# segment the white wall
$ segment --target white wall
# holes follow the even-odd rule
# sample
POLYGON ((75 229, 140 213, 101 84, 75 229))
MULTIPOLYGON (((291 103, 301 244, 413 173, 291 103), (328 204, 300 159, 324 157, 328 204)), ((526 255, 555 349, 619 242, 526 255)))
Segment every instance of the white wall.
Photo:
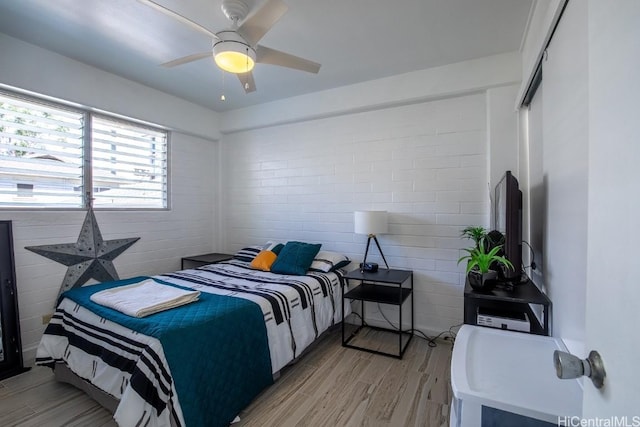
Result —
POLYGON ((519 172, 518 117, 518 113, 514 106, 513 102, 517 97, 518 85, 511 85, 487 90, 486 94, 487 112, 487 137, 490 142, 488 161, 489 167, 489 185, 487 191, 491 192, 492 198, 495 187, 507 170, 511 170, 516 179, 520 176, 519 172))
MULTIPOLYGON (((467 243, 459 238, 461 229, 468 225, 489 226, 490 149, 494 152, 498 167, 517 168, 517 149, 501 150, 517 143, 517 114, 514 107, 520 73, 519 56, 508 54, 394 77, 226 113, 223 117, 222 162, 224 166, 223 202, 226 207, 222 228, 227 251, 234 251, 245 245, 262 243, 270 239, 321 242, 324 249, 343 252, 359 262, 363 255, 366 237, 353 233, 353 211, 361 209, 382 209, 390 212, 390 233, 378 238, 391 267, 414 269, 416 294, 416 326, 428 333, 440 332, 462 322, 464 273, 456 262, 467 243), (411 97, 397 97, 407 86, 407 81, 413 82, 411 97), (362 105, 363 98, 371 103, 367 108, 362 105)), ((367 309, 371 323, 383 323, 376 306, 367 309)), ((392 307, 383 306, 385 315, 393 315, 392 307)), ((383 262, 374 248, 372 260, 383 262)))
MULTIPOLYGON (((344 252, 357 261, 362 261, 366 237, 353 233, 353 211, 363 209, 387 210, 390 214, 390 233, 378 237, 390 267, 414 269, 417 326, 428 331, 442 331, 462 321, 462 270, 456 264, 463 241, 459 238, 460 230, 468 224, 488 225, 485 96, 478 94, 379 110, 231 134, 224 137, 222 154, 226 168, 224 175, 225 230, 228 249, 236 250, 244 245, 262 243, 270 239, 286 241, 294 239, 322 243, 324 249, 344 252)), ((370 261, 383 262, 374 248, 370 261)), ((378 309, 371 307, 367 313, 373 313, 378 309)))
MULTIPOLYGON (((66 99, 91 107, 159 124, 179 131, 172 132, 170 143, 171 211, 96 211, 96 217, 104 239, 140 237, 142 238, 113 262, 121 278, 178 270, 181 256, 204 253, 219 249, 216 228, 218 221, 218 142, 213 140, 219 135, 216 113, 201 107, 0 34, 0 51, 4 57, 11 56, 12 61, 0 61, 0 83, 18 87, 49 96, 66 99)), ((85 215, 85 211, 34 211, 0 210, 0 220, 13 220, 13 227, 21 333, 26 358, 32 357, 43 330, 42 316, 53 312, 54 302, 66 270, 63 265, 25 250, 25 246, 76 242, 85 215)))
POLYGON ((521 55, 517 52, 511 52, 393 76, 272 102, 226 112, 221 115, 220 128, 222 134, 276 125, 299 122, 305 120, 335 117, 346 114, 376 110, 415 103, 478 92, 511 84, 519 84, 521 77, 521 55))

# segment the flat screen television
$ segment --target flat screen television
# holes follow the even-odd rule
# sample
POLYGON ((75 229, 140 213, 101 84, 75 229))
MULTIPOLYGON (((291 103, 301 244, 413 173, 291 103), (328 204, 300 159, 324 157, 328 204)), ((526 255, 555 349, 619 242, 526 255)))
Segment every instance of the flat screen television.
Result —
POLYGON ((513 264, 514 269, 505 268, 500 271, 500 275, 503 280, 516 283, 520 282, 522 271, 522 193, 519 189, 518 181, 509 170, 506 172, 495 188, 494 211, 494 230, 498 231, 502 236, 504 256, 513 264))

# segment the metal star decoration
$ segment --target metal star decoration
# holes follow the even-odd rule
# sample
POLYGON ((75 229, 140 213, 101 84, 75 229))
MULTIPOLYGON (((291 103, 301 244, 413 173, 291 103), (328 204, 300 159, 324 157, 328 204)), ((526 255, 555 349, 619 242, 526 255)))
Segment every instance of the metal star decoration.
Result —
POLYGON ((89 208, 80 233, 76 243, 59 244, 24 247, 26 249, 60 263, 68 266, 61 288, 60 293, 85 283, 91 278, 101 282, 120 279, 112 262, 113 260, 140 239, 139 237, 104 241, 98 226, 93 210, 89 208))

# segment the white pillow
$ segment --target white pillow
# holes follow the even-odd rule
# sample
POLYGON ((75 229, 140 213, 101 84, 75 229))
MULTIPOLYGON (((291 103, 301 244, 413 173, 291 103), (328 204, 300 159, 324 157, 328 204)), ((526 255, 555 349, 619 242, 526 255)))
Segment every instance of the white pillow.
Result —
POLYGON ((240 261, 251 262, 258 254, 262 250, 262 246, 249 246, 241 249, 234 254, 233 258, 240 261))
POLYGON ((314 271, 329 272, 343 267, 350 263, 350 259, 345 255, 339 253, 327 251, 319 251, 315 257, 309 269, 310 271, 314 271))
POLYGON ((274 248, 279 245, 284 245, 284 243, 269 240, 263 247, 264 250, 268 250, 273 251, 274 248))

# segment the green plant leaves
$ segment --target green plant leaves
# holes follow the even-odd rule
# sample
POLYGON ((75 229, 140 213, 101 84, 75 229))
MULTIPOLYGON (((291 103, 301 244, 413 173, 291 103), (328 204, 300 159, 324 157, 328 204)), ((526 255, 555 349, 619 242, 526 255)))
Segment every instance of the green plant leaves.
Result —
POLYGON ((497 255, 501 249, 503 245, 496 246, 487 252, 486 251, 486 246, 484 243, 485 236, 479 240, 477 245, 472 248, 464 248, 468 255, 463 256, 458 260, 458 264, 467 259, 467 265, 466 272, 467 274, 476 267, 481 273, 485 273, 489 271, 491 265, 495 262, 502 264, 513 270, 513 266, 511 262, 503 256, 497 255))
POLYGON ((484 227, 478 226, 469 226, 462 230, 461 234, 461 238, 468 238, 474 241, 477 248, 480 244, 480 242, 487 236, 487 232, 484 227))

